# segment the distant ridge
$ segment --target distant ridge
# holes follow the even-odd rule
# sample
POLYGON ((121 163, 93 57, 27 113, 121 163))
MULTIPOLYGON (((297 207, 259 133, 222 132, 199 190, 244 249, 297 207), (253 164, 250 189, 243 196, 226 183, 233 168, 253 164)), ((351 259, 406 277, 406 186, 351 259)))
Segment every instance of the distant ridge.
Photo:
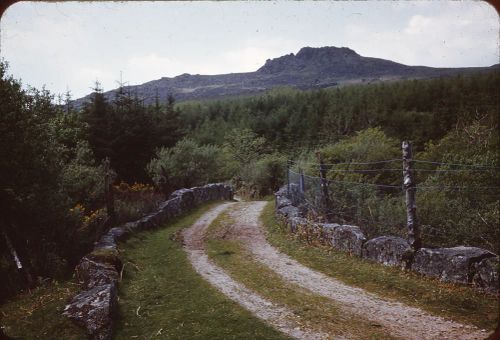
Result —
MULTIPOLYGON (((198 75, 184 74, 171 78, 165 77, 138 85, 125 87, 144 101, 145 104, 153 104, 157 92, 161 102, 165 101, 169 93, 178 101, 220 98, 240 95, 257 94, 281 86, 288 86, 300 89, 322 88, 352 84, 369 83, 407 79, 430 78, 486 71, 499 68, 499 64, 488 67, 448 68, 437 68, 422 66, 410 66, 379 58, 363 57, 353 50, 346 47, 303 47, 297 54, 293 53, 272 59, 268 59, 264 65, 254 72, 213 75, 198 75)), ((89 95, 74 101, 75 106, 79 107, 87 100, 89 95)), ((108 99, 113 98, 116 90, 112 90, 104 93, 108 99)))

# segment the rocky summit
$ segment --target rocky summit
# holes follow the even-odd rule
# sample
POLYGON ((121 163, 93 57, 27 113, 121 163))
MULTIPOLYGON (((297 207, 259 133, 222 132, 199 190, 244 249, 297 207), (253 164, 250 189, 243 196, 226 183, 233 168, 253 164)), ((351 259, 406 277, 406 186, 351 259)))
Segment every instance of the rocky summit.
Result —
MULTIPOLYGON (((255 72, 222 74, 218 75, 198 75, 184 74, 171 78, 165 77, 139 85, 126 86, 124 90, 129 91, 143 100, 145 104, 153 104, 158 93, 160 101, 165 101, 168 95, 172 94, 177 101, 220 98, 241 95, 257 94, 276 87, 290 87, 302 89, 324 88, 351 84, 368 83, 405 79, 431 78, 458 74, 485 71, 498 66, 465 68, 437 68, 422 66, 410 66, 383 59, 362 56, 353 50, 346 47, 322 47, 318 48, 304 47, 297 54, 293 53, 272 59, 268 59, 264 65, 255 72)), ((79 107, 88 99, 89 95, 74 101, 75 106, 79 107)), ((116 90, 112 90, 104 93, 109 100, 114 97, 116 90)))

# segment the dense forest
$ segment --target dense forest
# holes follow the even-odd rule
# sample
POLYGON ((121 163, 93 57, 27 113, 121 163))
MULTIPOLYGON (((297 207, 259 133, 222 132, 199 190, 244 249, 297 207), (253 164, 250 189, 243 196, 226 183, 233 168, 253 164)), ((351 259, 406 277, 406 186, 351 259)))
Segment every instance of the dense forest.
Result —
MULTIPOLYGON (((425 245, 475 245, 495 250, 500 235, 496 227, 499 217, 498 194, 498 123, 500 77, 498 71, 485 74, 424 80, 414 80, 307 91, 279 88, 263 95, 212 101, 175 103, 175 97, 157 98, 154 105, 146 106, 138 96, 120 88, 112 101, 106 100, 97 82, 89 101, 80 109, 73 108, 70 94, 58 99, 45 90, 23 89, 22 84, 9 75, 6 63, 0 63, 0 82, 0 200, 2 208, 0 219, 0 276, 6 281, 0 299, 12 294, 18 288, 36 284, 47 278, 61 279, 68 275, 79 258, 108 227, 137 218, 154 207, 175 189, 228 180, 246 197, 260 197, 270 194, 285 182, 287 159, 293 159, 292 170, 299 171, 299 167, 312 177, 317 176, 315 151, 320 150, 326 163, 372 162, 401 157, 400 144, 403 139, 413 141, 416 158, 440 164, 422 164, 422 172, 417 175, 418 182, 430 188, 440 185, 468 190, 421 190, 418 199, 425 245), (115 220, 109 220, 104 197, 106 178, 113 181, 115 220), (474 165, 489 170, 475 173, 449 164, 474 165), (434 170, 458 170, 449 173, 434 170)), ((405 222, 401 194, 374 187, 348 188, 332 183, 333 209, 343 221, 360 224, 370 236, 382 233, 403 234, 405 222)), ((378 172, 337 172, 329 168, 328 179, 344 182, 401 184, 401 173, 388 171, 396 165, 386 164, 387 171, 380 172, 381 167, 367 167, 378 172)))

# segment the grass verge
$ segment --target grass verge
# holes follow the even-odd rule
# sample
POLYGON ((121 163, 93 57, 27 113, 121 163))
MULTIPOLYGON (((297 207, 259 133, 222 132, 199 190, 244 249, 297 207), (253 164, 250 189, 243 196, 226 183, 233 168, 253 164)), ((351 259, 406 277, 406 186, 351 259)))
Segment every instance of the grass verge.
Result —
POLYGON ((349 285, 356 286, 385 297, 396 299, 409 305, 421 308, 437 315, 448 317, 461 322, 472 324, 487 330, 492 330, 497 326, 499 311, 498 298, 480 293, 469 287, 443 283, 433 279, 425 278, 414 273, 401 271, 401 270, 365 260, 328 248, 320 248, 307 245, 292 234, 288 233, 286 229, 275 217, 275 202, 269 202, 264 209, 261 218, 267 233, 267 238, 270 243, 284 253, 295 259, 304 265, 330 276, 334 277, 349 285))
POLYGON ((72 340, 87 339, 85 331, 74 324, 66 317, 61 314, 68 299, 78 292, 79 285, 70 280, 65 282, 52 282, 37 288, 27 293, 20 294, 11 300, 0 306, 0 323, 3 328, 6 335, 14 339, 67 339, 72 340))
POLYGON ((285 339, 281 334, 255 317, 249 312, 227 298, 205 281, 193 270, 179 241, 178 232, 191 225, 205 212, 219 203, 211 203, 203 206, 183 217, 171 222, 167 228, 137 234, 120 247, 125 268, 119 291, 119 316, 115 339, 128 339, 132 338, 147 339, 159 338, 180 339, 252 339, 258 338, 275 339, 285 339))
POLYGON ((220 215, 212 224, 207 231, 207 251, 210 258, 232 276, 236 280, 268 299, 291 310, 294 315, 294 321, 300 325, 311 329, 315 329, 334 336, 342 336, 353 337, 357 339, 392 339, 386 330, 379 325, 349 314, 344 311, 340 311, 338 306, 334 301, 310 292, 297 285, 285 281, 278 275, 264 265, 254 260, 241 242, 226 238, 234 222, 227 212, 220 215))

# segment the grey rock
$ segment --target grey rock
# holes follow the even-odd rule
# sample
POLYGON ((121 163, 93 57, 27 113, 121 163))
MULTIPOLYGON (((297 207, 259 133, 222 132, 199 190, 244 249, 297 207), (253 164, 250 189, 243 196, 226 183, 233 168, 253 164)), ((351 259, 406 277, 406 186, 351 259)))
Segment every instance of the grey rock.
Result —
POLYGON ((321 228, 322 232, 322 237, 327 244, 331 244, 331 241, 333 237, 333 233, 334 229, 339 227, 342 225, 335 223, 318 223, 318 226, 321 228))
MULTIPOLYGON (((283 186, 278 189, 279 190, 275 192, 275 196, 280 196, 287 197, 288 195, 288 186, 286 185, 283 186)), ((293 185, 292 183, 291 185, 293 185)))
POLYGON ((112 235, 115 241, 121 241, 127 239, 131 232, 131 230, 127 225, 120 227, 115 227, 109 230, 107 234, 112 235))
POLYGON ((402 238, 393 236, 381 236, 367 241, 363 246, 362 257, 376 261, 388 266, 394 266, 406 268, 410 261, 413 253, 412 249, 406 240, 402 238))
POLYGON ((334 226, 332 223, 331 231, 331 235, 330 244, 335 248, 341 251, 344 251, 358 256, 362 256, 362 248, 366 238, 358 226, 342 225, 334 226))
POLYGON ((117 303, 117 294, 116 283, 97 285, 89 290, 85 290, 73 297, 71 301, 65 308, 63 314, 84 327, 91 339, 102 340, 108 340, 112 338, 113 332, 113 312, 117 303))
POLYGON ((291 200, 284 196, 276 196, 276 209, 278 209, 282 208, 286 206, 292 205, 292 204, 291 200))
POLYGON ((478 288, 489 293, 494 294, 499 294, 499 273, 500 269, 499 258, 497 255, 496 257, 492 257, 486 258, 474 264, 473 270, 474 272, 473 281, 473 285, 478 288))
POLYGON ((414 271, 423 275, 434 277, 446 282, 471 283, 473 278, 473 264, 481 261, 486 258, 495 256, 490 252, 480 248, 472 247, 459 246, 451 248, 434 248, 436 249, 425 248, 419 249, 415 254, 411 268, 414 271))
POLYGON ((94 250, 101 249, 115 249, 117 248, 117 244, 113 235, 109 233, 106 233, 96 242, 94 246, 94 250))
POLYGON ((80 262, 76 269, 76 276, 78 280, 82 283, 83 288, 87 290, 99 285, 116 283, 118 281, 119 275, 117 270, 113 264, 98 261, 87 256, 85 256, 80 262))
MULTIPOLYGON (((180 204, 182 211, 184 211, 193 207, 194 207, 194 205, 195 199, 193 190, 189 189, 180 189, 175 191, 171 194, 169 198, 171 199, 178 198, 180 199, 180 204)), ((214 189, 209 187, 208 190, 212 189, 213 190, 214 189)))
POLYGON ((297 207, 290 205, 277 210, 277 213, 282 216, 286 218, 298 217, 302 217, 300 211, 297 207))
POLYGON ((287 223, 289 227, 291 232, 295 233, 299 227, 303 226, 301 227, 307 226, 308 222, 309 221, 305 218, 299 217, 291 217, 287 219, 288 223, 287 223))

